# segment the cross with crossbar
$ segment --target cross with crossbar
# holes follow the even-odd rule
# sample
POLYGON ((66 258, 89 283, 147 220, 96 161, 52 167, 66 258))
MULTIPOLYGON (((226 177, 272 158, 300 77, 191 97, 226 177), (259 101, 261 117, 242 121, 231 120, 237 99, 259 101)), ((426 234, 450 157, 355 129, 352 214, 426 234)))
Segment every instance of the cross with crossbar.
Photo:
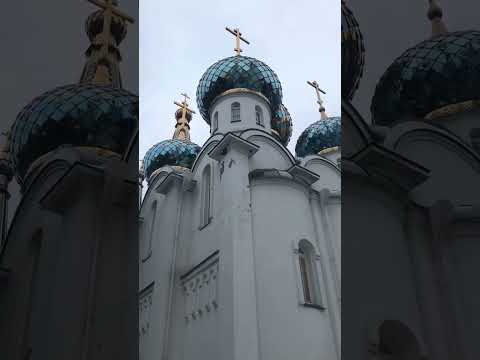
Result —
POLYGON ((321 89, 316 81, 307 81, 307 83, 315 89, 317 98, 317 102, 319 105, 319 111, 321 114, 321 118, 323 119, 327 118, 326 114, 325 113, 325 109, 323 105, 323 101, 321 97, 321 93, 324 94, 326 94, 326 92, 321 89))
POLYGON ((174 101, 174 104, 178 106, 182 109, 182 118, 186 118, 186 114, 188 113, 192 113, 195 114, 195 111, 194 111, 188 107, 187 99, 190 99, 188 95, 185 93, 181 93, 181 97, 182 95, 184 98, 184 100, 180 103, 176 101, 174 101))
POLYGON ((89 2, 103 9, 104 11, 104 19, 102 35, 102 54, 105 55, 108 53, 108 48, 110 41, 111 34, 110 30, 113 14, 133 24, 134 20, 132 17, 116 8, 117 4, 117 0, 106 0, 102 1, 96 0, 86 0, 89 2))
POLYGON ((240 56, 242 51, 243 51, 240 47, 240 41, 242 41, 246 43, 246 44, 250 44, 250 42, 244 38, 242 36, 239 29, 237 28, 233 30, 229 29, 231 28, 226 27, 225 29, 229 32, 236 37, 236 46, 234 50, 236 52, 237 56, 240 56))

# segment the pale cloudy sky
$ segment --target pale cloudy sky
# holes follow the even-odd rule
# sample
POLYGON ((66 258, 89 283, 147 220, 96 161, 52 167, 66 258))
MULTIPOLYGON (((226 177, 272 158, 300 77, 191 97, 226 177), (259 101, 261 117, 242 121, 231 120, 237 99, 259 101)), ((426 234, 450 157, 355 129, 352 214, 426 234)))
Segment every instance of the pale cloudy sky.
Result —
POLYGON ((282 84, 285 104, 293 117, 293 134, 288 148, 293 151, 298 137, 305 128, 320 117, 313 89, 306 84, 306 80, 316 80, 327 93, 324 97, 327 113, 331 115, 339 115, 341 110, 340 1, 336 0, 301 0, 297 1, 283 0, 257 0, 229 1, 213 0, 197 1, 189 0, 177 2, 173 1, 141 0, 140 5, 140 157, 154 144, 172 137, 175 123, 174 114, 176 107, 172 101, 181 99, 179 93, 186 91, 191 97, 190 105, 197 113, 191 123, 191 140, 201 145, 209 138, 209 128, 197 111, 195 95, 198 82, 205 70, 216 61, 234 54, 235 38, 224 30, 225 26, 238 27, 251 44, 243 46, 243 54, 264 61, 276 72, 282 84))

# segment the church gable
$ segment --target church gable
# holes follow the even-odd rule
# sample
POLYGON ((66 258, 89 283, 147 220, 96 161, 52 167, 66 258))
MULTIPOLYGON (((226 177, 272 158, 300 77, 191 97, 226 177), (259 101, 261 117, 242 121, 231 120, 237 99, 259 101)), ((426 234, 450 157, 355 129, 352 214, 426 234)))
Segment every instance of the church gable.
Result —
POLYGON ((321 190, 325 188, 331 191, 339 191, 340 189, 341 174, 338 165, 329 160, 319 156, 314 155, 306 158, 302 161, 304 167, 320 176, 319 180, 314 184, 315 189, 321 190))
POLYGON ((280 170, 286 170, 292 166, 295 162, 293 157, 285 147, 273 139, 269 136, 262 134, 257 134, 253 131, 242 134, 247 140, 259 146, 259 148, 255 155, 250 158, 250 170, 260 169, 273 168, 280 170))
POLYGON ((460 139, 448 131, 420 122, 407 122, 394 127, 385 140, 385 145, 406 158, 413 159, 419 164, 429 169, 430 173, 429 179, 415 189, 412 193, 412 197, 416 202, 425 206, 430 206, 434 200, 438 198, 438 194, 444 194, 442 198, 453 200, 459 203, 469 203, 471 199, 471 194, 475 193, 480 177, 480 157, 460 139), (451 169, 456 169, 453 173, 451 169))

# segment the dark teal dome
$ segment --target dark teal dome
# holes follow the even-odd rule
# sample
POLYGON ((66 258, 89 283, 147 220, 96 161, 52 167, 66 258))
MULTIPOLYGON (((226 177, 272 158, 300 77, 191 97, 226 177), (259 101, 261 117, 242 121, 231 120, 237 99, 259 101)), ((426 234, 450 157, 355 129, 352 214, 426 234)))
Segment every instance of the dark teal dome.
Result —
POLYGON ((149 149, 144 157, 143 163, 145 175, 147 181, 155 170, 167 165, 174 166, 179 166, 187 168, 191 168, 201 148, 197 144, 187 141, 175 139, 168 140, 165 140, 153 146, 149 149))
POLYGON ((273 113, 271 126, 273 130, 274 130, 278 133, 281 143, 286 146, 288 144, 292 134, 292 119, 290 114, 287 108, 281 103, 274 113, 273 113))
POLYGON ((264 63, 254 58, 242 56, 232 56, 219 61, 209 67, 200 79, 196 95, 197 101, 197 105, 204 120, 210 124, 210 117, 208 112, 213 100, 219 95, 228 90, 239 88, 244 88, 261 93, 271 102, 272 109, 276 109, 281 104, 282 98, 282 90, 280 81, 274 71, 264 63))
POLYGON ((30 165, 41 156, 61 146, 80 146, 100 148, 122 155, 126 150, 131 139, 138 125, 138 96, 120 88, 87 84, 76 84, 59 87, 47 92, 31 101, 18 115, 12 129, 11 140, 11 147, 12 159, 18 181, 21 185, 25 175, 30 165))
POLYGON ((298 139, 295 149, 297 157, 304 157, 309 155, 316 154, 323 150, 339 146, 341 145, 341 117, 328 117, 328 118, 320 120, 312 124, 304 130, 298 139))
POLYGON ((341 7, 341 48, 342 70, 342 97, 348 99, 352 99, 355 92, 359 86, 360 80, 363 74, 365 62, 365 50, 363 37, 358 23, 352 11, 348 8, 343 0, 342 0, 341 7))
POLYGON ((480 31, 460 31, 435 36, 405 51, 387 70, 378 83, 372 102, 371 109, 373 122, 380 125, 389 125, 403 118, 414 117, 424 118, 430 113, 443 107, 468 101, 480 99, 480 31))

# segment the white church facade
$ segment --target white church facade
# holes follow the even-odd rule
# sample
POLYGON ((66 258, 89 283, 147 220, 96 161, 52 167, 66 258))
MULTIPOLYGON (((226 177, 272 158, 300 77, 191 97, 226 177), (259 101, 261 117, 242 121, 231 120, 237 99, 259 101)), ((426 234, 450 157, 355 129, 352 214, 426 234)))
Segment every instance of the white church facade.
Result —
MULTIPOLYGON (((173 139, 164 141, 152 147, 145 156, 143 165, 148 187, 140 210, 140 359, 151 359, 305 359, 340 359, 340 204, 339 133, 335 134, 336 143, 314 144, 315 149, 301 158, 294 157, 286 147, 291 129, 291 120, 287 110, 281 103, 281 86, 275 74, 268 66, 256 59, 238 55, 220 61, 209 68, 199 82, 196 101, 204 118, 211 125, 211 136, 201 148, 189 142, 189 125, 192 115, 185 98, 176 114, 177 123, 173 139), (323 149, 325 155, 316 154, 323 149)), ((339 118, 333 118, 332 132, 339 131, 339 118)), ((309 134, 304 134, 305 148, 311 147, 309 134)), ((330 122, 321 106, 322 122, 330 122)))
POLYGON ((305 129, 297 141, 294 156, 287 148, 294 124, 283 100, 281 83, 273 70, 261 61, 240 54, 240 41, 245 41, 238 29, 229 30, 237 39, 237 54, 210 65, 199 81, 196 98, 200 115, 210 126, 210 136, 201 147, 190 141, 190 123, 194 115, 187 98, 177 104, 173 137, 156 144, 145 154, 138 184, 138 97, 122 88, 119 45, 125 37, 129 17, 117 9, 115 1, 92 1, 101 8, 89 16, 85 26, 91 42, 80 82, 53 89, 34 99, 20 112, 0 152, 0 344, 2 359, 134 359, 191 360, 394 359, 477 360, 480 356, 477 343, 480 295, 477 284, 480 224, 479 82, 464 79, 480 79, 480 31, 447 31, 440 7, 432 0, 428 13, 433 29, 432 36, 401 55, 383 75, 373 99, 371 119, 363 119, 351 103, 363 69, 363 40, 355 19, 342 0, 342 70, 342 117, 326 116, 317 82, 308 82, 315 89, 321 118, 305 129), (7 214, 8 186, 14 176, 21 187, 21 201, 9 223, 7 214), (149 186, 140 204, 136 201, 144 179, 149 186), (349 327, 341 326, 342 315, 349 327))

